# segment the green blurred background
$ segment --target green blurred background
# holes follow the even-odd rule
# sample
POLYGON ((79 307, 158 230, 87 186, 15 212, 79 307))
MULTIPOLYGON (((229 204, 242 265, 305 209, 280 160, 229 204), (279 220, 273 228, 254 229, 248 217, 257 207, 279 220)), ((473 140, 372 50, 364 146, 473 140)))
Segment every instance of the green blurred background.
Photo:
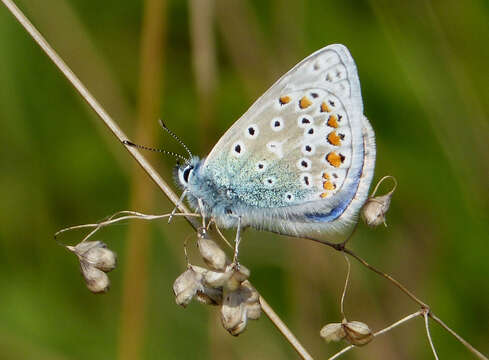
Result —
MULTIPOLYGON (((171 0, 165 1, 19 0, 18 4, 128 135, 138 142, 182 153, 182 149, 155 123, 159 116, 197 153, 205 155, 224 132, 274 80, 307 55, 330 43, 344 43, 355 57, 362 85, 365 110, 376 132, 378 149, 376 179, 389 173, 400 182, 388 216, 389 227, 372 230, 361 224, 351 245, 361 256, 396 277, 432 307, 437 315, 485 354, 489 353, 488 177, 489 173, 488 127, 489 97, 489 1, 394 1, 382 0, 348 1, 171 0)), ((175 305, 171 285, 185 268, 182 241, 196 237, 183 219, 149 223, 133 222, 105 229, 96 236, 119 253, 119 266, 110 276, 113 285, 108 295, 92 295, 84 286, 75 257, 54 242, 52 233, 66 226, 96 221, 123 208, 161 214, 172 209, 171 205, 2 5, 0 9, 0 340, 0 359, 293 359, 298 357, 265 316, 250 325, 244 334, 234 339, 221 327, 217 309, 192 303, 186 310, 175 305)), ((317 334, 324 324, 340 320, 339 299, 346 270, 343 256, 317 243, 248 231, 241 249, 241 262, 251 269, 254 284, 315 358, 327 358, 345 344, 324 344, 317 334)), ((388 282, 353 261, 351 285, 345 304, 347 316, 379 329, 418 309, 415 304, 388 282)), ((344 359, 432 359, 421 319, 415 320, 378 339, 367 347, 345 354, 344 359)), ((458 342, 434 323, 432 337, 442 359, 469 359, 474 357, 458 342)), ((172 182, 173 159, 145 153, 167 181, 172 182)), ((67 244, 81 240, 82 231, 62 238, 67 244)))

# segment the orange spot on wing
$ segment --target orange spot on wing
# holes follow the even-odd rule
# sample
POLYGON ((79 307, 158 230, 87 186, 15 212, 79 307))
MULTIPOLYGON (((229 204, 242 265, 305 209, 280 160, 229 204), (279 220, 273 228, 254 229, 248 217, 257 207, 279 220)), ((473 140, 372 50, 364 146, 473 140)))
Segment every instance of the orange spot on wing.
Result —
POLYGON ((327 122, 327 125, 334 128, 338 128, 338 120, 336 116, 334 115, 330 115, 327 122))
POLYGON ((330 112, 331 110, 326 103, 327 102, 322 102, 321 107, 321 112, 330 112))
POLYGON ((334 190, 335 188, 334 184, 333 183, 329 181, 325 181, 324 183, 323 181, 323 189, 328 190, 334 190))
POLYGON ((306 96, 305 96, 301 98, 299 102, 299 107, 302 109, 309 107, 312 103, 306 96))
POLYGON ((335 146, 340 146, 341 144, 341 138, 336 133, 336 131, 333 131, 328 134, 327 139, 329 143, 335 146))
POLYGON ((335 152, 331 152, 327 154, 326 159, 331 165, 335 167, 339 167, 343 161, 344 159, 344 157, 343 156, 338 154, 335 152))
POLYGON ((325 173, 323 173, 322 177, 327 180, 331 179, 330 178, 329 174, 325 173))
POLYGON ((289 103, 291 100, 292 99, 288 96, 283 96, 279 98, 279 101, 281 105, 283 105, 289 103))
POLYGON ((325 198, 329 195, 328 194, 324 192, 320 194, 320 197, 324 199, 325 198))

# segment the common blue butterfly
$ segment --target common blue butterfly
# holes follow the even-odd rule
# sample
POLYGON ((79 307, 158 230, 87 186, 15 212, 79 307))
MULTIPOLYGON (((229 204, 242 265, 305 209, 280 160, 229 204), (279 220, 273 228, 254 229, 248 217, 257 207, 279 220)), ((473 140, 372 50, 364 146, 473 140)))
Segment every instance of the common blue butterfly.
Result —
POLYGON ((374 170, 376 153, 374 132, 368 120, 363 114, 363 104, 356 66, 347 48, 343 45, 335 44, 323 48, 307 57, 284 75, 251 106, 247 112, 224 134, 206 158, 193 157, 177 168, 178 181, 191 206, 223 228, 237 227, 239 240, 239 229, 248 226, 281 234, 321 241, 337 241, 350 232, 367 197, 374 170))

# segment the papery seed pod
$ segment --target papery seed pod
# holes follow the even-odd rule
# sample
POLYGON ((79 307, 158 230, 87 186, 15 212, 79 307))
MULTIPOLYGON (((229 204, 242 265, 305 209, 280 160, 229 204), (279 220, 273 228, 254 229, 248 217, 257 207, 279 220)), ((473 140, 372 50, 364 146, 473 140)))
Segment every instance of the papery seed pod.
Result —
POLYGON ((251 284, 248 280, 242 281, 241 287, 238 291, 241 293, 245 303, 247 317, 250 319, 257 320, 261 315, 261 306, 259 300, 259 294, 255 288, 251 284))
POLYGON ((176 303, 184 307, 187 306, 199 290, 203 290, 202 279, 202 275, 191 268, 189 268, 176 279, 173 285, 173 290, 176 298, 175 299, 176 303))
POLYGON ((233 273, 231 271, 221 272, 209 270, 200 266, 192 265, 192 269, 196 272, 202 276, 202 281, 203 285, 208 287, 215 288, 223 287, 229 280, 233 273))
POLYGON ((222 272, 218 272, 210 270, 206 270, 206 271, 203 276, 204 276, 204 283, 209 286, 213 288, 222 287, 226 286, 232 276, 233 276, 233 272, 231 271, 222 272))
POLYGON ((247 318, 253 320, 257 320, 260 318, 261 314, 261 306, 259 302, 255 303, 249 304, 246 305, 246 312, 247 318))
POLYGON ((259 294, 257 291, 251 284, 248 280, 246 280, 242 282, 240 291, 246 294, 246 302, 252 304, 250 303, 255 303, 259 302, 259 294))
POLYGON ((94 247, 90 249, 82 255, 83 259, 95 267, 105 272, 109 272, 115 268, 117 263, 117 257, 115 253, 104 246, 105 247, 94 247))
POLYGON ((320 336, 327 342, 337 342, 345 338, 346 334, 344 329, 342 323, 332 323, 325 325, 320 331, 320 336))
POLYGON ((200 237, 199 237, 197 241, 198 248, 201 255, 204 261, 211 269, 215 270, 224 271, 228 262, 225 252, 212 240, 200 237))
POLYGON ((99 241, 83 241, 74 246, 66 246, 66 248, 73 252, 78 256, 82 255, 83 254, 89 250, 94 247, 102 246, 106 246, 103 242, 99 241))
POLYGON ((246 329, 247 323, 247 316, 246 311, 241 294, 237 291, 232 291, 225 294, 221 310, 221 321, 223 326, 231 335, 236 336, 242 333, 246 329))
POLYGON ((114 252, 107 248, 106 244, 100 241, 84 241, 74 246, 66 246, 67 249, 75 253, 79 257, 80 262, 84 262, 88 263, 97 268, 105 272, 108 272, 112 270, 116 267, 117 258, 114 252))
POLYGON ((391 200, 392 194, 387 194, 387 195, 369 198, 364 205, 361 211, 362 218, 368 226, 375 227, 381 224, 387 226, 385 220, 385 215, 389 208, 391 200))
POLYGON ((86 283, 87 288, 94 293, 104 293, 108 291, 110 286, 110 281, 106 273, 100 270, 85 262, 81 261, 80 263, 81 267, 81 271, 86 283))
POLYGON ((356 346, 362 346, 368 344, 373 338, 373 334, 370 328, 364 323, 356 321, 352 321, 350 322, 345 322, 341 324, 343 328, 346 336, 346 340, 352 344, 356 346))
POLYGON ((397 186, 397 180, 392 176, 384 176, 377 184, 371 196, 367 200, 363 206, 361 211, 361 215, 363 219, 368 226, 375 227, 383 223, 386 227, 385 216, 390 206, 392 196, 397 186), (392 190, 386 194, 382 196, 374 196, 378 188, 383 181, 389 178, 393 180, 394 186, 392 190))

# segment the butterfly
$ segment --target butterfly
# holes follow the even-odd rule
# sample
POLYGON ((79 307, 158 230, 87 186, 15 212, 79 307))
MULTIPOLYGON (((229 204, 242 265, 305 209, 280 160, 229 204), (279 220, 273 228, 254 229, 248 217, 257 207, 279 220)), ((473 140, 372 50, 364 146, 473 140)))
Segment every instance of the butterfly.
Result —
POLYGON ((338 43, 320 49, 303 60, 284 75, 253 104, 240 119, 235 122, 220 139, 205 159, 193 156, 183 164, 177 166, 177 183, 181 186, 190 205, 205 217, 214 221, 219 228, 238 228, 237 242, 240 229, 250 227, 290 236, 330 242, 342 239, 351 232, 362 206, 367 198, 374 171, 376 153, 374 132, 368 120, 364 115, 359 78, 354 60, 346 47, 338 43))

